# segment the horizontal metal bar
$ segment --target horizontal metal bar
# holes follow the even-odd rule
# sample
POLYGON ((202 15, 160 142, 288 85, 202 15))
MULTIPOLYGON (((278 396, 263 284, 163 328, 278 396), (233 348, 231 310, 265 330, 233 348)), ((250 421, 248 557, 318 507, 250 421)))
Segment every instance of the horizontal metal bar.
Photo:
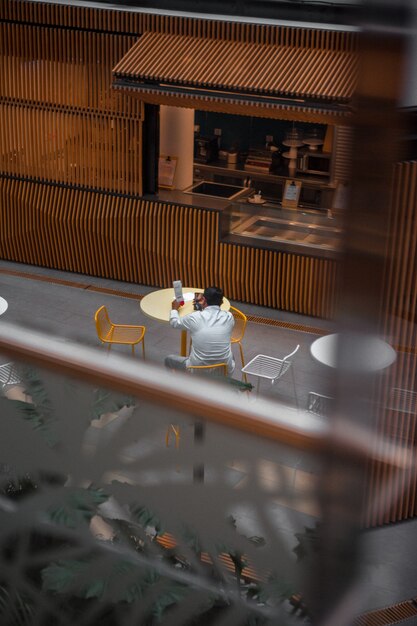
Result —
POLYGON ((159 405, 201 417, 213 422, 269 439, 300 450, 320 452, 328 451, 366 461, 371 459, 399 467, 411 467, 412 456, 405 449, 386 442, 378 444, 368 430, 346 422, 343 428, 334 428, 329 420, 262 397, 250 403, 246 392, 239 392, 223 384, 201 379, 180 372, 172 373, 161 367, 130 357, 114 354, 107 355, 100 349, 52 337, 38 330, 31 330, 12 323, 0 321, 0 352, 17 360, 33 364, 66 376, 120 391, 159 405), (376 457, 375 449, 383 451, 376 457))

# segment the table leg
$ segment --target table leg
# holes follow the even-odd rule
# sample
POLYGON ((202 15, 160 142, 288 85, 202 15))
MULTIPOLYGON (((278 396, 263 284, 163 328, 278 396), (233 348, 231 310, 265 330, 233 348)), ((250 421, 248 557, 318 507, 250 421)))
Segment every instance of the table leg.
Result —
POLYGON ((181 340, 180 355, 183 356, 187 356, 187 332, 186 330, 182 330, 181 333, 181 340))

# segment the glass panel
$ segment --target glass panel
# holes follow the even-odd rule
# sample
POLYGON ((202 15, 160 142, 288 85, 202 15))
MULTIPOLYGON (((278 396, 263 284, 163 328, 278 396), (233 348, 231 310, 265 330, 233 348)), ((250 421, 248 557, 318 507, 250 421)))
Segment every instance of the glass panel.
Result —
POLYGON ((3 575, 0 581, 0 599, 21 623, 67 624, 80 617, 82 623, 204 624, 215 623, 296 623, 288 598, 303 590, 303 560, 296 560, 306 539, 306 526, 312 534, 322 514, 317 492, 321 461, 306 452, 297 452, 284 445, 204 421, 200 417, 85 384, 22 364, 14 364, 14 378, 2 388, 0 433, 1 465, 1 534, 2 562, 14 576, 3 575))

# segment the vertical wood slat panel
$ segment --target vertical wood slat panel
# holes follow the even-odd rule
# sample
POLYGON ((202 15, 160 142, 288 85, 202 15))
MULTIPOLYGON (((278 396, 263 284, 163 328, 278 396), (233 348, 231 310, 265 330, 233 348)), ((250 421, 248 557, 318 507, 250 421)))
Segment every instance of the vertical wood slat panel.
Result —
MULTIPOLYGON (((310 265, 307 257, 217 243, 217 214, 193 208, 125 198, 123 201, 114 196, 27 182, 1 180, 3 200, 1 208, 1 222, 4 226, 1 236, 2 258, 90 274, 153 285, 168 286, 174 278, 180 276, 185 283, 203 286, 213 281, 218 267, 219 282, 231 298, 311 314, 304 306, 304 288, 310 281, 323 280, 319 273, 327 261, 319 259, 317 265, 310 265), (26 198, 22 203, 23 212, 16 224, 13 223, 14 205, 8 199, 22 190, 26 198), (276 284, 265 283, 264 270, 270 268, 276 284), (171 254, 172 228, 179 244, 171 254), (139 232, 141 236, 128 240, 126 233, 139 232), (61 245, 65 237, 67 245, 61 245), (137 250, 142 252, 139 260, 137 250)), ((327 298, 313 301, 314 310, 317 315, 331 312, 331 305, 326 304, 330 296, 327 292, 327 298)))
POLYGON ((242 247, 219 243, 222 253, 219 257, 220 283, 228 286, 227 291, 231 298, 290 311, 330 318, 334 314, 333 301, 333 288, 337 270, 336 263, 321 259, 313 259, 292 254, 242 247), (321 293, 317 291, 314 298, 309 300, 309 307, 305 306, 304 294, 310 283, 322 285, 321 293), (266 295, 263 286, 265 271, 270 272, 271 278, 266 295), (244 281, 240 281, 240 277, 244 277, 244 281))
POLYGON ((142 133, 140 121, 111 118, 94 114, 73 112, 55 111, 42 108, 32 108, 20 105, 0 103, 0 117, 3 129, 0 162, 0 171, 5 174, 9 174, 77 185, 90 186, 111 191, 134 194, 140 194, 142 186, 141 174, 135 169, 140 160, 141 140, 142 133), (140 139, 131 143, 132 136, 140 139))
POLYGON ((332 48, 342 50, 353 50, 357 45, 357 34, 349 32, 329 32, 297 27, 284 27, 272 25, 248 24, 192 18, 157 15, 124 11, 123 13, 107 8, 92 8, 56 5, 53 9, 45 5, 24 1, 17 3, 13 0, 3 0, 0 4, 0 18, 31 23, 66 27, 139 34, 147 30, 177 34, 228 39, 260 43, 271 43, 281 45, 293 45, 320 48, 332 48))
MULTIPOLYGON (((399 388, 413 392, 417 392, 416 377, 417 372, 416 335, 417 307, 416 302, 415 269, 417 257, 417 225, 415 217, 417 208, 417 162, 399 164, 395 167, 393 190, 391 202, 391 217, 389 225, 390 239, 386 266, 385 297, 382 308, 382 323, 387 340, 402 349, 397 350, 397 361, 391 366, 379 387, 377 393, 381 408, 378 417, 378 430, 388 438, 407 446, 414 460, 417 461, 416 414, 416 406, 410 394, 408 405, 393 404, 393 389, 399 388)), ((372 526, 409 519, 417 515, 416 492, 416 479, 413 472, 401 472, 376 465, 370 468, 367 489, 367 499, 371 504, 365 521, 367 525, 372 526), (376 495, 382 493, 386 494, 382 502, 378 502, 376 495)))

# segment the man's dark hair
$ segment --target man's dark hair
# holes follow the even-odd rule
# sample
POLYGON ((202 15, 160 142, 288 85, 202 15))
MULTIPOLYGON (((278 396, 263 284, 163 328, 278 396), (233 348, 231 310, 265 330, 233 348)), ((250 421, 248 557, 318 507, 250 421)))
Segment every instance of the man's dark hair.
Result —
POLYGON ((205 288, 204 292, 204 296, 206 300, 208 306, 215 305, 221 306, 223 299, 223 290, 215 286, 205 288))

